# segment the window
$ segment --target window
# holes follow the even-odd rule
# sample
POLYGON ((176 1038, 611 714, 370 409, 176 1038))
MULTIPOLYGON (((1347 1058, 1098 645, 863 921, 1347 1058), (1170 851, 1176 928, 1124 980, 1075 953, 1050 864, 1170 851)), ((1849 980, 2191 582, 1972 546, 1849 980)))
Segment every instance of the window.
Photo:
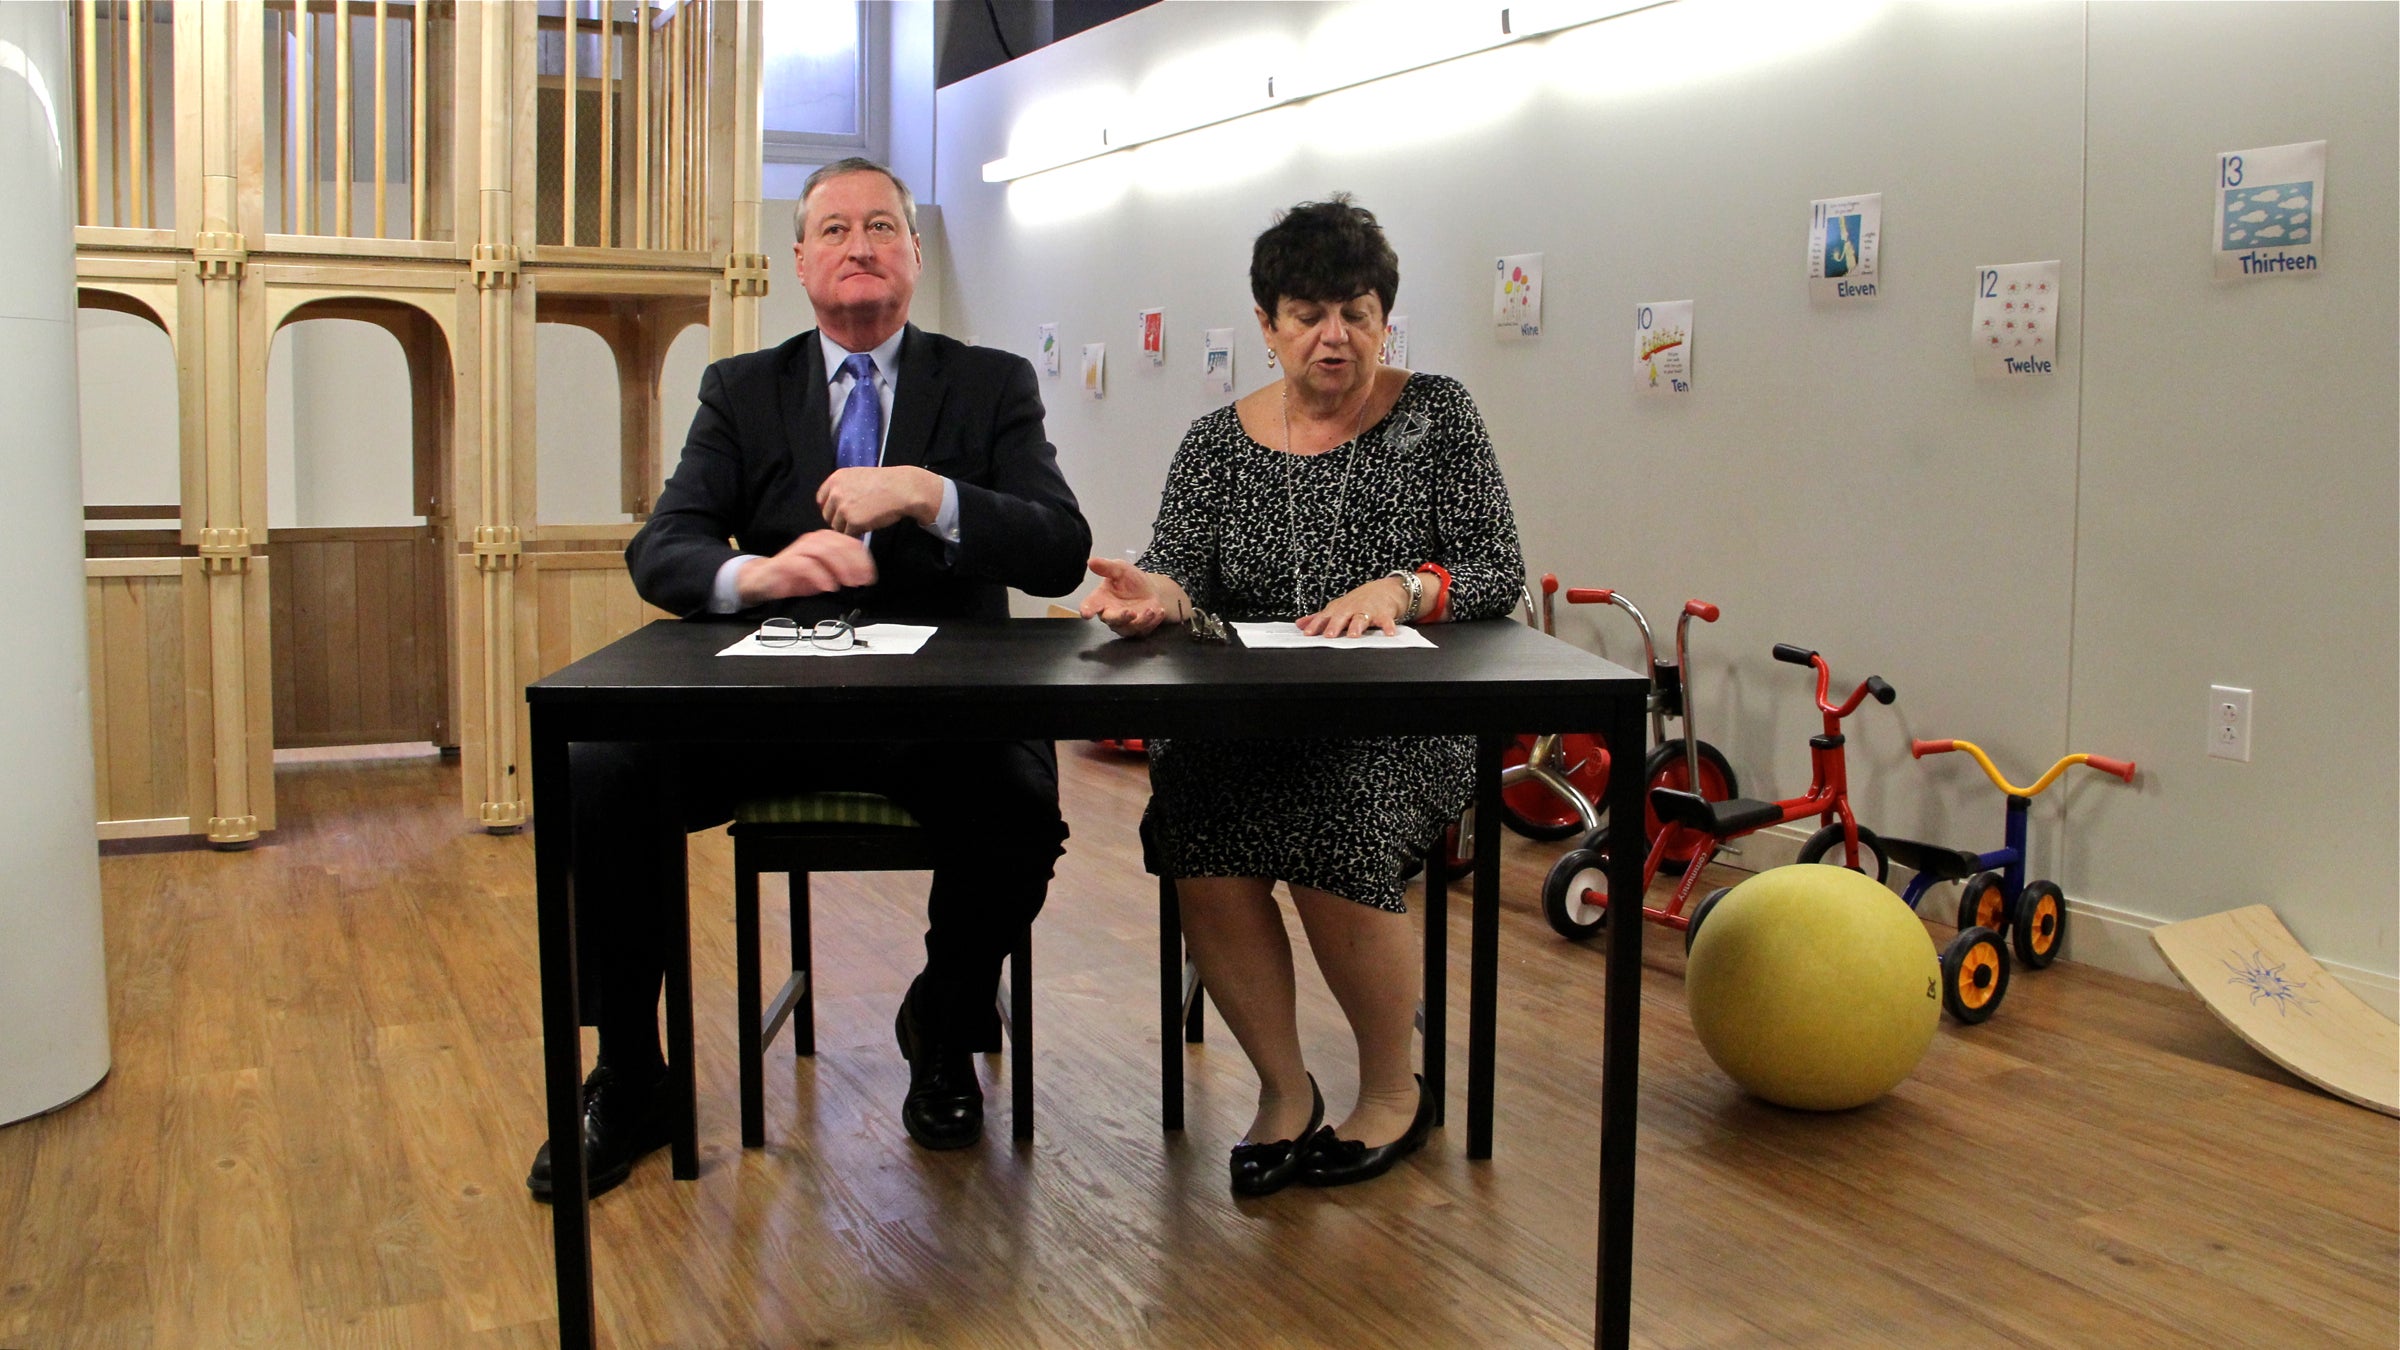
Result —
POLYGON ((864 6, 857 0, 769 0, 764 9, 763 111, 764 157, 767 161, 820 163, 836 156, 826 152, 855 153, 872 151, 866 93, 870 42, 864 6))

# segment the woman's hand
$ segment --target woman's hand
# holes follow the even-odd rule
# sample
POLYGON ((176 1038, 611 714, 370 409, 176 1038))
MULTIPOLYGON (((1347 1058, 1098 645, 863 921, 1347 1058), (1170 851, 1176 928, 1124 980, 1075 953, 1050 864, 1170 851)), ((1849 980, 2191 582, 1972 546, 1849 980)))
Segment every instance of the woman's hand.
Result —
POLYGON ((1387 576, 1365 584, 1336 599, 1321 610, 1297 620, 1297 626, 1302 633, 1312 636, 1341 637, 1364 637, 1371 630, 1378 629, 1386 635, 1396 635, 1399 618, 1407 605, 1407 589, 1399 580, 1387 576))
POLYGON ((1145 636, 1171 618, 1170 580, 1150 574, 1122 560, 1096 557, 1089 559, 1088 568, 1103 583, 1084 598, 1078 610, 1084 618, 1097 617, 1121 637, 1145 636))

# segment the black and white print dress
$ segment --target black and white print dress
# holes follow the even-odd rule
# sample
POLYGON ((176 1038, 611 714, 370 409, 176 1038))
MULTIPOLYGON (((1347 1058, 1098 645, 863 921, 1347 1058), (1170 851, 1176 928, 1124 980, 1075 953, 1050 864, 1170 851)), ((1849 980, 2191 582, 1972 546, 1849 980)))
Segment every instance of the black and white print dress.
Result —
MULTIPOLYGON (((1137 565, 1176 580, 1198 605, 1230 621, 1292 621, 1391 571, 1437 562, 1452 576, 1449 619, 1505 616, 1519 601, 1524 568, 1509 499, 1486 428, 1464 386, 1447 377, 1412 373, 1388 415, 1352 440, 1316 456, 1297 456, 1252 440, 1230 404, 1191 426, 1171 464, 1150 548, 1137 565)), ((1430 846, 1472 797, 1474 741, 1464 736, 1365 739, 1150 741, 1156 833, 1169 876, 1263 876, 1305 885, 1388 911, 1406 912, 1401 875, 1405 858, 1430 846)))

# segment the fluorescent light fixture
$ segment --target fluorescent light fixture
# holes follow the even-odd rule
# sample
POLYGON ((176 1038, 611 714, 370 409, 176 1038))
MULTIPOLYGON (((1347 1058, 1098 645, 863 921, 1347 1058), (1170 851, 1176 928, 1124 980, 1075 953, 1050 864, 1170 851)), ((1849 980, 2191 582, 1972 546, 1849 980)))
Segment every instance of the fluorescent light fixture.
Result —
POLYGON ((982 180, 988 183, 1008 182, 1394 76, 1674 1, 1670 0, 1519 0, 1509 5, 1460 5, 1463 30, 1366 68, 1257 71, 1244 80, 1247 90, 1211 107, 1154 108, 1152 100, 1136 100, 1118 121, 1065 131, 1036 150, 1004 156, 982 165, 982 180))

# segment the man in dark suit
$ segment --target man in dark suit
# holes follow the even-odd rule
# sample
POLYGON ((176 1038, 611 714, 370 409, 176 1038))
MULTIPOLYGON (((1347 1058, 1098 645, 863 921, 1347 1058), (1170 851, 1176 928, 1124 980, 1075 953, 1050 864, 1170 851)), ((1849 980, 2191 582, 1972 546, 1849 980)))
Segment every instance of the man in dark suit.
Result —
MULTIPOLYGON (((778 346, 710 365, 681 461, 626 555, 637 590, 647 601, 681 615, 790 616, 804 625, 862 610, 868 621, 1006 616, 1006 587, 1059 596, 1080 585, 1091 535, 1046 439, 1035 375, 1024 359, 922 331, 906 321, 922 261, 912 196, 894 174, 871 161, 850 158, 811 175, 797 215, 796 269, 820 327, 778 346)), ((588 1018, 599 1027, 599 1065, 586 1081, 585 1150, 593 1195, 619 1184, 637 1159, 666 1143, 674 1114, 658 1040, 662 896, 684 883, 684 833, 722 823, 745 795, 845 788, 887 795, 932 831, 944 850, 928 898, 927 963, 900 1006, 895 1031, 911 1073, 901 1117, 911 1137, 928 1149, 963 1148, 980 1138, 983 1102, 971 1052, 999 1043, 995 999, 1000 963, 1041 906, 1063 839, 1053 746, 1043 741, 911 748, 900 742, 800 752, 785 746, 573 746, 575 880, 588 1018)), ((550 1196, 549 1146, 545 1143, 527 1180, 537 1199, 550 1196)))

